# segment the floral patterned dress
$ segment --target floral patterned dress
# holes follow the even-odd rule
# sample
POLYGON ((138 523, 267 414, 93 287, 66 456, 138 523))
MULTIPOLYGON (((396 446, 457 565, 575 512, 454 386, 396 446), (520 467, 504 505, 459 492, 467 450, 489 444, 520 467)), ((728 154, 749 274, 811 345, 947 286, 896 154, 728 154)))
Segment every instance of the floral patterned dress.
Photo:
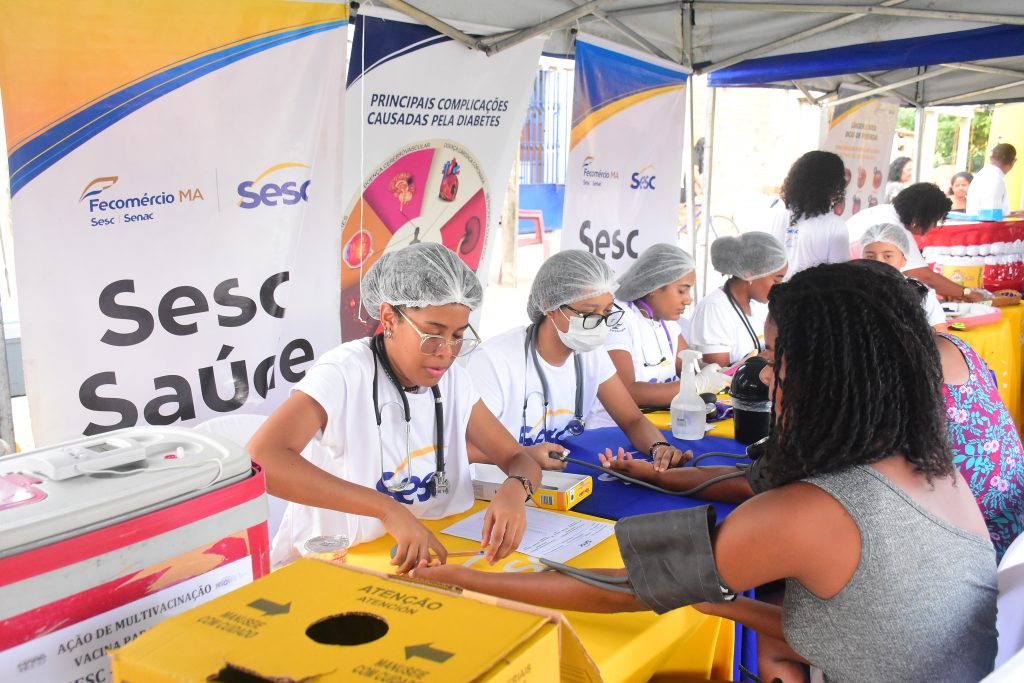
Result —
POLYGON ((963 385, 944 384, 942 390, 945 397, 949 441, 954 464, 969 484, 983 514, 999 559, 1013 540, 1021 533, 1024 526, 1024 450, 1020 437, 1005 405, 998 394, 997 387, 988 366, 970 346, 957 337, 942 334, 962 352, 969 370, 969 377, 963 385))

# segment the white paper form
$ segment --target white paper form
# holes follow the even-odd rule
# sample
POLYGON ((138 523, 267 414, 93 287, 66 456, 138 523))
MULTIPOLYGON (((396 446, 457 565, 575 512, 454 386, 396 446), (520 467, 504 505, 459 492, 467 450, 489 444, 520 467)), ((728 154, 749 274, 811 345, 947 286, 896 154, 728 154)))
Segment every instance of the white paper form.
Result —
MULTIPOLYGON (((614 534, 614 523, 579 518, 536 508, 526 507, 527 528, 517 552, 535 557, 565 563, 614 534)), ((486 510, 482 510, 444 529, 445 534, 476 541, 481 540, 486 510)))

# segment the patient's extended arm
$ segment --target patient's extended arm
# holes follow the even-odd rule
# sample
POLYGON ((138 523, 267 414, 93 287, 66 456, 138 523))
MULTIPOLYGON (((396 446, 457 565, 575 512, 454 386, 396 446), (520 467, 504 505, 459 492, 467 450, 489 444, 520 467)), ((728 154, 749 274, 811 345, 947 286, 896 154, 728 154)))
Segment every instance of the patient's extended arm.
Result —
MULTIPOLYGON (((634 596, 591 586, 569 576, 553 571, 529 574, 485 572, 477 571, 461 565, 443 565, 434 567, 413 569, 411 577, 459 586, 474 591, 561 610, 607 613, 641 611, 650 609, 634 596)), ((625 576, 626 569, 598 569, 590 571, 611 576, 625 576)))
MULTIPOLYGON (((598 454, 601 464, 610 470, 619 472, 671 491, 685 491, 715 477, 736 472, 736 466, 681 466, 657 472, 650 461, 632 458, 632 455, 620 448, 615 455, 610 448, 598 454)), ((754 493, 745 477, 740 476, 717 482, 692 496, 701 499, 732 503, 740 503, 752 497, 754 493)))

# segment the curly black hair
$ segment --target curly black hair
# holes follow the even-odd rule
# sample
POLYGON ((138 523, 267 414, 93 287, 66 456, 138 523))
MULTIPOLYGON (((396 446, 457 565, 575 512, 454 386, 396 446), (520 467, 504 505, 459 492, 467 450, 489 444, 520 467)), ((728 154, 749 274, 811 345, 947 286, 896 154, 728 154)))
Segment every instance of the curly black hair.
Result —
POLYGON ((844 163, 838 155, 824 151, 812 151, 804 154, 795 161, 789 170, 782 186, 781 193, 785 205, 791 214, 790 224, 795 225, 799 220, 826 214, 844 199, 846 184, 844 163))
POLYGON ((848 263, 820 265, 797 273, 789 282, 774 286, 769 295, 769 316, 779 332, 774 346, 775 384, 772 401, 782 400, 774 419, 766 457, 766 472, 775 486, 861 464, 868 464, 899 453, 930 481, 953 473, 952 457, 948 447, 941 389, 942 373, 938 352, 918 295, 894 269, 889 277, 873 268, 848 263))
POLYGON ((902 173, 904 168, 911 160, 909 157, 901 156, 892 161, 889 168, 887 180, 890 182, 901 182, 902 173))
POLYGON ((936 184, 921 182, 910 185, 897 194, 893 201, 893 205, 903 225, 912 232, 923 235, 945 217, 952 207, 952 202, 936 184))

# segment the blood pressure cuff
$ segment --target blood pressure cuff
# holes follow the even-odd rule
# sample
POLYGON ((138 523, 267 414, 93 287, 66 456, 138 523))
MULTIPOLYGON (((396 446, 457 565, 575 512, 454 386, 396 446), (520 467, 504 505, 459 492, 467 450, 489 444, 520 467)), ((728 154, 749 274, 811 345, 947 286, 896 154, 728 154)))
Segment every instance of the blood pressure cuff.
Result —
POLYGON ((746 471, 746 478, 751 488, 755 494, 761 493, 773 487, 766 473, 767 465, 765 456, 752 461, 746 471))
POLYGON ((616 536, 632 587, 638 599, 659 614, 684 606, 704 601, 717 603, 725 601, 727 594, 716 567, 712 549, 711 534, 716 524, 716 513, 710 505, 705 506, 641 515, 620 520, 615 527, 616 536))

